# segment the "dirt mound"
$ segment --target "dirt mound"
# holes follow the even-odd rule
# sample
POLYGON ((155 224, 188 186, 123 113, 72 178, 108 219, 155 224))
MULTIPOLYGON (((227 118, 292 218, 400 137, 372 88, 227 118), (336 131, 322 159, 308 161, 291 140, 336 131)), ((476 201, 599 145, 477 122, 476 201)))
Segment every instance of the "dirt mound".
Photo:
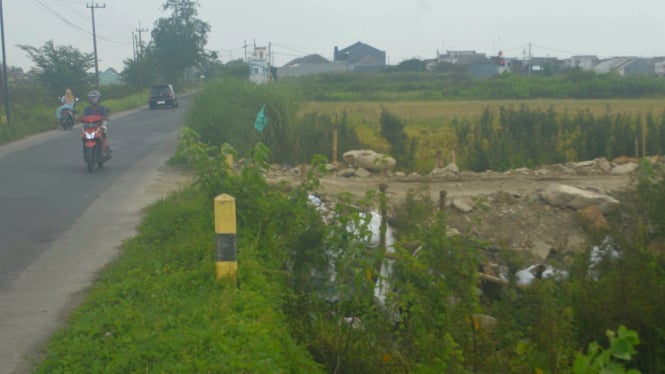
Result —
MULTIPOLYGON (((585 229, 580 222, 579 212, 570 208, 552 206, 541 197, 540 193, 553 183, 561 184, 610 195, 631 188, 631 172, 638 165, 632 159, 620 164, 599 159, 586 162, 544 166, 537 169, 518 169, 500 173, 491 171, 478 173, 468 172, 433 171, 430 175, 390 175, 372 174, 366 177, 342 176, 336 173, 334 167, 330 174, 321 176, 319 194, 332 196, 346 191, 360 197, 370 190, 379 190, 379 185, 386 184, 389 203, 393 208, 404 202, 409 190, 423 189, 435 203, 444 195, 449 227, 453 228, 466 235, 471 235, 484 241, 490 246, 502 249, 511 249, 532 255, 534 259, 542 261, 551 253, 563 254, 582 248, 586 239, 585 229), (466 203, 466 208, 458 205, 466 203)), ((273 169, 267 178, 270 183, 287 182, 296 183, 300 182, 303 169, 273 169)))

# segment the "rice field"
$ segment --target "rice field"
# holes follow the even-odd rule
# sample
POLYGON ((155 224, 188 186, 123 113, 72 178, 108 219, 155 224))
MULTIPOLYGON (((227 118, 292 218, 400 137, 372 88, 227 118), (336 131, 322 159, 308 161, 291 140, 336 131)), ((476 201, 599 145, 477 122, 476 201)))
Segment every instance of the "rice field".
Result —
POLYGON ((546 110, 552 108, 556 113, 584 111, 588 111, 594 115, 598 115, 608 113, 645 113, 661 114, 665 109, 665 99, 650 99, 622 99, 611 100, 605 99, 589 99, 585 100, 563 99, 515 100, 469 101, 458 101, 454 100, 442 101, 350 102, 309 102, 301 109, 301 113, 314 112, 338 115, 345 110, 352 125, 378 125, 379 116, 383 107, 397 116, 408 125, 443 125, 448 124, 454 119, 463 119, 472 121, 478 118, 486 107, 497 113, 500 107, 518 107, 523 105, 535 109, 546 110))
POLYGON ((396 116, 404 123, 404 130, 409 138, 416 140, 415 163, 417 169, 426 170, 431 167, 432 155, 436 149, 457 150, 458 160, 464 163, 471 150, 467 144, 460 144, 451 125, 456 120, 473 126, 481 123, 481 116, 487 108, 493 113, 493 123, 498 122, 500 107, 518 109, 522 106, 537 112, 553 110, 557 114, 587 112, 597 119, 607 114, 616 114, 629 115, 633 120, 640 117, 644 119, 649 112, 660 119, 665 112, 665 99, 618 99, 614 100, 602 99, 575 100, 569 99, 541 99, 539 100, 509 100, 475 101, 450 100, 442 101, 398 101, 376 102, 308 102, 300 110, 301 115, 308 113, 329 114, 333 119, 333 123, 340 120, 342 113, 346 112, 348 126, 353 129, 360 140, 366 147, 379 152, 390 152, 390 146, 380 134, 380 118, 383 107, 396 116))

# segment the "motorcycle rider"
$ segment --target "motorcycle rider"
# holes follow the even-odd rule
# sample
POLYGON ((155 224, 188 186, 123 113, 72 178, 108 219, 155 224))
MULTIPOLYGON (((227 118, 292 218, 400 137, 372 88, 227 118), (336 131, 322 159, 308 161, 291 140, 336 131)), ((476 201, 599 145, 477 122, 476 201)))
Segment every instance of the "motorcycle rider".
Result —
POLYGON ((70 88, 66 88, 64 96, 60 97, 61 106, 57 108, 56 113, 56 117, 58 125, 61 119, 61 115, 62 111, 66 108, 73 112, 76 100, 70 88))
MULTIPOLYGON (((93 115, 99 115, 104 118, 102 126, 103 147, 104 157, 108 159, 112 151, 107 138, 107 124, 110 114, 110 109, 102 105, 101 104, 102 94, 97 90, 93 90, 88 93, 87 97, 90 104, 90 106, 86 107, 84 111, 84 116, 93 115)), ((85 144, 84 149, 85 151, 85 144)))

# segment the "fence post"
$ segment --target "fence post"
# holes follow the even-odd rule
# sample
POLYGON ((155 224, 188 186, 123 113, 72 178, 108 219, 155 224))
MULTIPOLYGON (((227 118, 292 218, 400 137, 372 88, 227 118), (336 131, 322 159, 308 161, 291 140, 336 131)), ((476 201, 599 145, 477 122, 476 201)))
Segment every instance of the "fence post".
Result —
POLYGON ((337 163, 338 143, 338 131, 337 127, 334 127, 333 132, 333 136, 332 155, 332 161, 331 163, 335 164, 337 163))
POLYGON ((222 194, 215 197, 214 202, 215 231, 216 235, 216 280, 223 278, 230 280, 237 287, 238 283, 237 276, 238 268, 237 259, 236 236, 236 214, 235 199, 231 196, 227 194, 222 194))
POLYGON ((440 190, 439 193, 439 211, 443 212, 445 208, 446 199, 447 193, 448 192, 444 190, 440 190))
POLYGON ((386 219, 387 213, 386 193, 388 185, 382 182, 379 186, 380 193, 380 214, 381 218, 380 225, 380 234, 379 241, 380 241, 379 245, 381 249, 385 251, 386 245, 387 218, 386 219))

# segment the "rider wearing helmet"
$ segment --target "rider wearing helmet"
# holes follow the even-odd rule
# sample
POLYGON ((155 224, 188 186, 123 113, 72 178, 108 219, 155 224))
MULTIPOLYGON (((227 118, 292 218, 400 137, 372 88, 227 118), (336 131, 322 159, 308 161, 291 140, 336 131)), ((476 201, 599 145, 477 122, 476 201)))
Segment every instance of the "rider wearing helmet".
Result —
POLYGON ((109 118, 110 112, 109 108, 101 105, 102 94, 97 90, 93 90, 88 93, 87 97, 90 104, 84 111, 84 116, 91 115, 101 115, 104 119, 102 127, 103 133, 103 142, 104 140, 103 148, 105 157, 110 158, 111 148, 108 144, 107 135, 107 123, 109 118))
POLYGON ((84 109, 84 115, 98 114, 102 116, 107 120, 110 113, 110 110, 102 105, 101 104, 102 94, 97 90, 93 90, 88 93, 87 97, 90 104, 90 106, 84 109))

